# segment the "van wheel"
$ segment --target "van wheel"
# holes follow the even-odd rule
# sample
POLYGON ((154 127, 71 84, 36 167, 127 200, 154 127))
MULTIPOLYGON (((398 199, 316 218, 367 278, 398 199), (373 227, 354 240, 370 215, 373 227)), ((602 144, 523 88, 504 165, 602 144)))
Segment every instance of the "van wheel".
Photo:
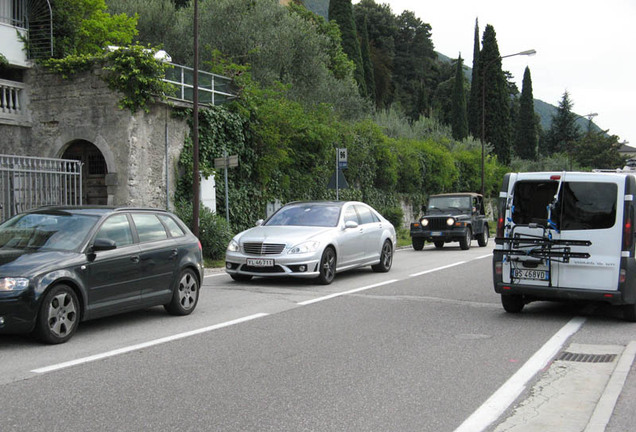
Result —
POLYGON ((524 309, 525 303, 521 295, 501 295, 501 301, 504 308, 506 312, 511 313, 519 313, 524 309))
POLYGON ((482 233, 479 236, 477 240, 478 240, 478 244, 481 248, 487 246, 489 235, 488 226, 484 226, 482 233))
POLYGON ((623 316, 625 320, 632 322, 636 322, 636 304, 631 304, 627 305, 623 305, 623 316))
POLYGON ((417 251, 421 251, 423 249, 424 245, 424 239, 415 237, 413 238, 412 239, 412 243, 413 249, 417 251))
POLYGON ((468 250, 470 247, 472 239, 472 232, 470 228, 467 228, 465 236, 460 241, 460 248, 463 250, 468 250))

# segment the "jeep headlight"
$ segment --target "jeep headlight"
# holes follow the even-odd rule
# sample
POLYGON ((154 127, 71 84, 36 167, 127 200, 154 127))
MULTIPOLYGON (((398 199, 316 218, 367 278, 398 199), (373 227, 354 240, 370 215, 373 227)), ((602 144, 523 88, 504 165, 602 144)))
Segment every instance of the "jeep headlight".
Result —
POLYGON ((420 221, 422 226, 425 227, 429 225, 429 220, 427 219, 423 219, 420 221))
POLYGON ((449 226, 453 226, 455 222, 455 219, 453 218, 449 218, 446 220, 446 224, 449 226))
POLYGON ((240 248, 239 243, 234 239, 232 239, 228 245, 227 250, 227 251, 232 252, 239 252, 240 248))
POLYGON ((321 243, 317 241, 307 241, 294 246, 287 252, 290 254, 300 254, 309 253, 317 251, 321 243))
POLYGON ((25 278, 20 278, 7 277, 3 278, 0 278, 0 291, 16 291, 23 290, 27 288, 29 284, 29 279, 25 278))

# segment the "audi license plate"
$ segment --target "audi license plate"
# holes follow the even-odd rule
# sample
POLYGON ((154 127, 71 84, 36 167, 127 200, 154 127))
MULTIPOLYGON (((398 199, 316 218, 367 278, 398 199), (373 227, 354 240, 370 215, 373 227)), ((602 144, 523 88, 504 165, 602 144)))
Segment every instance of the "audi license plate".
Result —
POLYGON ((513 278, 517 279, 536 280, 546 281, 549 280, 549 270, 521 269, 514 269, 513 278))
POLYGON ((247 259, 247 264, 248 266, 257 267, 273 267, 274 265, 274 260, 272 259, 247 259))

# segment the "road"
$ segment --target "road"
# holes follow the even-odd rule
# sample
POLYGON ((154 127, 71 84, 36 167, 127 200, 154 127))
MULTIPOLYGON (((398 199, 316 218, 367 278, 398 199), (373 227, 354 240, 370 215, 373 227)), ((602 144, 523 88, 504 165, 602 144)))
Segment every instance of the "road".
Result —
MULTIPOLYGON (((612 393, 619 399, 606 431, 629 431, 636 417, 631 411, 636 381, 628 355, 636 325, 622 321, 618 312, 608 307, 533 302, 520 315, 505 314, 491 285, 491 246, 478 248, 475 241, 468 252, 452 246, 439 250, 427 246, 423 251, 397 250, 391 272, 380 275, 367 268, 338 275, 330 286, 319 286, 303 280, 255 279, 248 283, 235 282, 222 272, 210 272, 206 277, 197 309, 190 317, 169 317, 161 307, 81 324, 75 337, 65 345, 43 346, 24 336, 0 336, 0 386, 3 402, 0 409, 0 431, 78 430, 119 431, 509 431, 584 430, 599 405, 613 410, 612 393), (614 354, 613 361, 592 364, 556 360, 561 351, 614 354)), ((594 418, 603 423, 603 409, 594 418)))

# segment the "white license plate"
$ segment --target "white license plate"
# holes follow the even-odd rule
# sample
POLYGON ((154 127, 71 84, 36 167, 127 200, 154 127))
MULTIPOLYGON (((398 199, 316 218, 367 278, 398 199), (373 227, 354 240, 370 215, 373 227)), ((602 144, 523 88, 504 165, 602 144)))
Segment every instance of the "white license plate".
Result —
POLYGON ((517 279, 538 280, 545 281, 549 280, 549 270, 519 269, 515 269, 513 278, 517 279))
POLYGON ((431 231, 431 236, 441 236, 442 234, 442 232, 433 231, 432 233, 431 231))
POLYGON ((247 264, 248 266, 257 267, 273 267, 274 265, 274 260, 272 259, 247 259, 247 264))

